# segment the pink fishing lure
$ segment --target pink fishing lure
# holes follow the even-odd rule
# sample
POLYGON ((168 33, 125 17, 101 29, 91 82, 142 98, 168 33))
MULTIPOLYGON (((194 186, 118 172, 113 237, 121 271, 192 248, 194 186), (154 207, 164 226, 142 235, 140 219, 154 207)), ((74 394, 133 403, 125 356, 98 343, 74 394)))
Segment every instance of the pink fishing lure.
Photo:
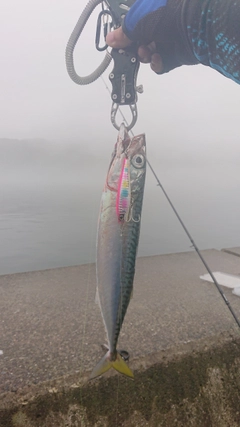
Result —
POLYGON ((131 197, 130 190, 130 172, 129 161, 126 157, 126 159, 124 159, 121 174, 119 180, 118 188, 118 192, 116 202, 116 208, 118 220, 119 222, 123 222, 126 218, 127 219, 130 206, 130 201, 131 197))

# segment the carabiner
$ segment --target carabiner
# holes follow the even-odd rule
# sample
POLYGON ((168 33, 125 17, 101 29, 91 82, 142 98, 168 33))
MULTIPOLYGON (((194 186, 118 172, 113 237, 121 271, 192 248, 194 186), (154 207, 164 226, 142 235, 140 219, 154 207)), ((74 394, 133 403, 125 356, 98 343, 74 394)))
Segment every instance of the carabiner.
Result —
POLYGON ((103 51, 107 49, 108 45, 106 44, 102 47, 99 46, 100 42, 101 31, 102 17, 106 15, 110 16, 112 20, 111 22, 107 22, 103 23, 103 36, 105 41, 107 35, 111 30, 111 29, 113 26, 113 19, 112 14, 109 10, 103 9, 99 14, 97 22, 96 34, 95 41, 95 45, 97 50, 99 51, 103 51))

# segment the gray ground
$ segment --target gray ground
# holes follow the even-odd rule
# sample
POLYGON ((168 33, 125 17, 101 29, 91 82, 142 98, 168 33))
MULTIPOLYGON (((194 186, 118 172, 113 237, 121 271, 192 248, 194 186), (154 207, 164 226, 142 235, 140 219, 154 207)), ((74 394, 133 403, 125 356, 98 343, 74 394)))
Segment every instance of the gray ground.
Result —
MULTIPOLYGON (((105 333, 99 308, 94 302, 95 294, 95 264, 10 275, 0 276, 0 349, 3 353, 0 357, 0 392, 14 391, 25 386, 92 369, 102 356, 101 344, 105 341, 105 333)), ((202 281, 199 276, 207 272, 195 252, 183 253, 137 258, 134 291, 119 340, 119 347, 128 350, 131 356, 130 365, 138 359, 165 349, 173 351, 176 346, 189 342, 195 343, 204 338, 213 338, 221 333, 238 334, 238 329, 227 307, 213 284, 202 281)), ((220 271, 231 274, 240 275, 240 261, 238 256, 217 250, 206 250, 202 252, 212 271, 220 271)), ((223 288, 225 293, 240 319, 240 298, 232 294, 230 289, 223 288)), ((232 248, 230 252, 238 254, 240 248, 232 248)))

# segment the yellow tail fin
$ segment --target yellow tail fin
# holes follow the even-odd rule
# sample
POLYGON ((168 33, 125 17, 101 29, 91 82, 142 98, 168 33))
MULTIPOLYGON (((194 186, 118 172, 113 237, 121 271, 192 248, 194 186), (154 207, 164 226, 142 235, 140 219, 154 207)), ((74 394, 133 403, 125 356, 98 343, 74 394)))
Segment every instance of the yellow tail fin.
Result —
POLYGON ((135 378, 132 372, 128 366, 122 358, 118 352, 117 351, 117 356, 115 361, 110 361, 109 358, 109 350, 93 370, 90 376, 90 379, 92 379, 103 374, 110 369, 113 368, 117 371, 131 378, 135 378))

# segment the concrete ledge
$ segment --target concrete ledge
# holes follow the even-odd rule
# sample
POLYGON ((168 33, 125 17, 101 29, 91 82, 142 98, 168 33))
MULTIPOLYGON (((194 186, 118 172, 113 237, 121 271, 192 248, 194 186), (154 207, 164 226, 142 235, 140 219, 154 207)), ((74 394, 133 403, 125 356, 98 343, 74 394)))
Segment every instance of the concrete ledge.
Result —
POLYGON ((6 394, 2 397, 0 415, 0 427, 56 427, 65 426, 72 427, 81 426, 90 427, 95 426, 110 427, 117 426, 128 427, 132 426, 187 427, 213 426, 220 427, 238 427, 240 423, 239 401, 240 395, 240 341, 228 336, 222 336, 217 339, 219 345, 215 346, 215 340, 200 342, 197 346, 187 345, 172 352, 162 352, 133 363, 135 378, 134 382, 112 373, 94 382, 87 382, 86 375, 77 375, 73 377, 65 377, 50 383, 46 383, 18 393, 14 396, 6 394))
POLYGON ((240 257, 240 247, 236 247, 232 248, 222 249, 222 251, 223 251, 230 254, 240 257))
MULTIPOLYGON (((202 281, 199 276, 206 272, 195 252, 188 252, 142 258, 137 259, 134 293, 120 336, 119 347, 128 350, 131 356, 130 366, 135 376, 134 382, 110 371, 101 378, 92 382, 88 381, 89 373, 102 355, 100 346, 106 338, 99 309, 94 303, 95 287, 95 264, 37 272, 0 276, 0 348, 3 352, 0 358, 0 427, 112 427, 116 426, 131 427, 141 426, 160 427, 240 427, 239 403, 240 395, 240 338, 239 331, 230 313, 213 284, 202 281)), ((240 273, 238 257, 222 251, 208 250, 202 252, 212 270, 236 275, 240 273)), ((223 289, 236 313, 240 318, 240 298, 233 295, 229 289, 223 289)))

